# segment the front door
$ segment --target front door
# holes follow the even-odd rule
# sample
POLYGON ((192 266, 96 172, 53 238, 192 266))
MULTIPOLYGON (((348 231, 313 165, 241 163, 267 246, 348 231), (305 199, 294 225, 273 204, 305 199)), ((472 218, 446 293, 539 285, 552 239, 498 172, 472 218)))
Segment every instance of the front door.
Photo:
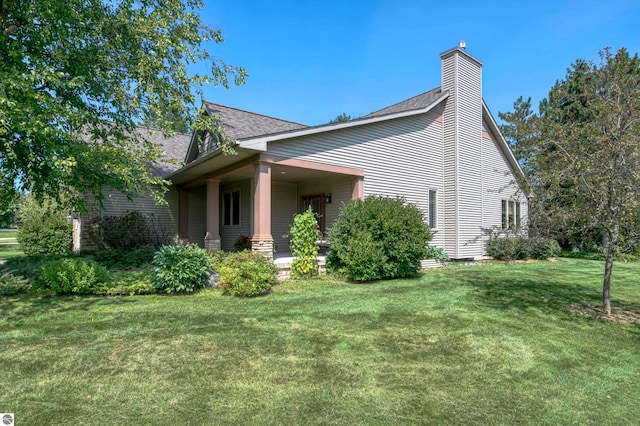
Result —
POLYGON ((319 195, 303 196, 302 199, 302 212, 306 211, 310 206, 312 210, 316 217, 317 223, 318 221, 320 232, 324 235, 324 194, 317 194, 319 195))

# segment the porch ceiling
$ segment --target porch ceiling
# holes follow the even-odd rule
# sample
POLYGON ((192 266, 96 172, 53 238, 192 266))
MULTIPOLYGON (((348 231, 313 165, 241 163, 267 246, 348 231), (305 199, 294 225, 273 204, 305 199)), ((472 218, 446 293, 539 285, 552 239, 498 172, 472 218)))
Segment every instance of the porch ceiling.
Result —
MULTIPOLYGON (((271 169, 272 181, 276 181, 294 183, 298 183, 311 180, 317 180, 327 178, 331 176, 335 176, 335 173, 325 171, 306 168, 287 166, 283 165, 273 164, 271 169)), ((254 168, 251 164, 241 168, 221 178, 221 183, 230 183, 245 180, 252 179, 254 175, 254 168)))

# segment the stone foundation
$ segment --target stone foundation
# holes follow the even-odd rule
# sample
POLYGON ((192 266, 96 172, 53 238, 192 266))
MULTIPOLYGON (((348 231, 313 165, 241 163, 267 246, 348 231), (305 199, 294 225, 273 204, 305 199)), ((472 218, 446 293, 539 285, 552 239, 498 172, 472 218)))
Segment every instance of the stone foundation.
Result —
POLYGON ((219 239, 209 239, 205 238, 204 244, 204 248, 208 250, 213 251, 221 250, 221 240, 219 239))
POLYGON ((252 247, 252 251, 259 253, 263 255, 269 259, 273 260, 274 244, 273 240, 251 240, 252 247))

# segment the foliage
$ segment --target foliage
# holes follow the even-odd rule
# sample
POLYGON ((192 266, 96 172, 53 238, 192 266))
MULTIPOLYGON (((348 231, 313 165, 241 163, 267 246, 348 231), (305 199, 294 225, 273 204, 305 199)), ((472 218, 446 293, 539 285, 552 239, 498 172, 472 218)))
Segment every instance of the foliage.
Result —
POLYGON ((234 247, 234 251, 238 252, 247 250, 251 250, 252 246, 252 244, 250 238, 242 234, 240 234, 236 239, 233 246, 234 247))
POLYGON ((217 272, 218 271, 219 271, 222 264, 224 260, 228 255, 228 253, 227 253, 222 250, 216 250, 214 251, 210 250, 206 250, 207 254, 211 260, 212 269, 217 272))
POLYGON ((141 267, 151 264, 153 261, 155 252, 155 248, 151 246, 143 246, 132 251, 128 251, 121 249, 114 249, 98 251, 92 258, 109 269, 113 269, 124 270, 141 267))
POLYGON ((280 269, 270 260, 258 253, 247 251, 229 254, 224 260, 219 270, 220 276, 220 281, 225 293, 236 296, 251 297, 262 295, 270 291, 271 287, 277 283, 276 275, 280 269))
MULTIPOLYGON (((603 303, 605 312, 610 313, 610 289, 612 265, 617 253, 622 250, 631 252, 640 239, 640 193, 637 189, 640 185, 640 59, 637 54, 631 56, 624 48, 615 53, 606 48, 600 54, 599 64, 578 59, 567 71, 567 75, 552 87, 547 98, 540 103, 540 113, 522 121, 533 129, 531 137, 521 138, 525 146, 522 151, 532 153, 526 161, 530 166, 534 190, 532 210, 535 233, 571 241, 575 235, 602 235, 607 256, 603 282, 603 303)), ((528 127, 520 125, 524 134, 528 127)))
POLYGON ((144 269, 139 271, 115 272, 111 273, 111 281, 102 286, 99 286, 94 289, 94 294, 99 295, 113 296, 126 295, 132 296, 135 295, 144 295, 157 293, 153 281, 153 272, 149 269, 144 269))
POLYGON ((12 273, 13 275, 22 277, 32 284, 40 281, 42 268, 46 264, 61 258, 59 255, 35 254, 37 255, 29 255, 10 258, 2 265, 0 265, 0 270, 12 273))
POLYGON ((182 246, 163 246, 156 253, 153 260, 154 272, 154 284, 157 289, 166 293, 191 292, 206 285, 211 272, 212 262, 205 250, 194 244, 182 246))
POLYGON ((152 214, 144 215, 139 211, 127 211, 123 216, 108 216, 101 218, 95 218, 92 222, 90 228, 90 236, 96 246, 101 249, 132 250, 147 246, 157 247, 169 244, 172 238, 169 231, 160 221, 158 217, 152 214))
POLYGON ((318 223, 313 211, 310 206, 307 211, 294 217, 294 221, 290 231, 292 256, 294 257, 291 267, 292 278, 307 278, 316 275, 318 271, 318 267, 316 263, 319 249, 317 243, 320 237, 320 232, 318 228, 318 223))
POLYGON ((336 118, 329 121, 329 124, 347 122, 351 120, 351 116, 344 112, 336 116, 336 118))
POLYGON ((72 244, 72 231, 67 219, 68 214, 63 205, 48 197, 38 201, 35 197, 30 195, 20 207, 18 213, 19 230, 17 238, 25 254, 30 255, 41 253, 46 254, 65 254, 70 253, 72 244))
POLYGON ((425 259, 433 259, 441 261, 449 261, 450 259, 448 255, 444 250, 443 248, 435 246, 427 246, 427 250, 425 259))
MULTIPOLYGON (((146 0, 142 3, 126 0, 37 0, 6 0, 0 3, 0 164, 0 193, 24 189, 39 196, 46 194, 56 197, 74 187, 73 200, 76 206, 83 205, 81 194, 92 193, 100 200, 103 186, 115 189, 131 198, 141 195, 146 188, 158 195, 157 185, 164 182, 152 174, 148 164, 164 157, 160 148, 134 129, 141 121, 169 136, 177 129, 203 128, 219 134, 221 128, 213 118, 197 114, 195 91, 207 83, 228 87, 231 76, 237 84, 242 84, 247 73, 244 69, 230 66, 208 52, 202 45, 223 42, 221 32, 204 24, 198 12, 203 5, 201 0, 146 0), (212 67, 204 74, 194 73, 192 64, 205 63, 212 67)), ((231 142, 228 138, 221 138, 226 149, 231 142)))
POLYGON ((345 274, 350 280, 363 281, 410 276, 419 269, 421 260, 427 255, 427 244, 431 238, 431 232, 425 223, 423 213, 414 205, 406 203, 403 198, 391 198, 371 195, 364 200, 352 200, 342 208, 339 217, 329 231, 328 238, 332 246, 328 258, 328 266, 345 274))
POLYGON ((14 275, 13 273, 9 272, 0 273, 0 297, 13 296, 28 293, 31 289, 28 280, 18 275, 14 275))
POLYGON ((93 294, 96 288, 109 281, 109 276, 106 268, 94 261, 81 258, 64 258, 45 264, 42 268, 42 288, 53 291, 58 294, 93 294))
POLYGON ((539 237, 509 236, 510 237, 493 238, 487 243, 486 250, 488 255, 498 260, 503 260, 507 261, 528 259, 529 258, 543 260, 560 255, 560 247, 557 241, 551 239, 539 237))

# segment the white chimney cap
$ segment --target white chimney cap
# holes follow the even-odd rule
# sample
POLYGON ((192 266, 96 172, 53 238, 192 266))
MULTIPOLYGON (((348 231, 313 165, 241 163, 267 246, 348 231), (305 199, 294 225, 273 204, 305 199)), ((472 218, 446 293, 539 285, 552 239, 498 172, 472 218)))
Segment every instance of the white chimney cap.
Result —
POLYGON ((466 42, 463 40, 461 40, 458 44, 459 48, 464 49, 466 48, 466 42))

